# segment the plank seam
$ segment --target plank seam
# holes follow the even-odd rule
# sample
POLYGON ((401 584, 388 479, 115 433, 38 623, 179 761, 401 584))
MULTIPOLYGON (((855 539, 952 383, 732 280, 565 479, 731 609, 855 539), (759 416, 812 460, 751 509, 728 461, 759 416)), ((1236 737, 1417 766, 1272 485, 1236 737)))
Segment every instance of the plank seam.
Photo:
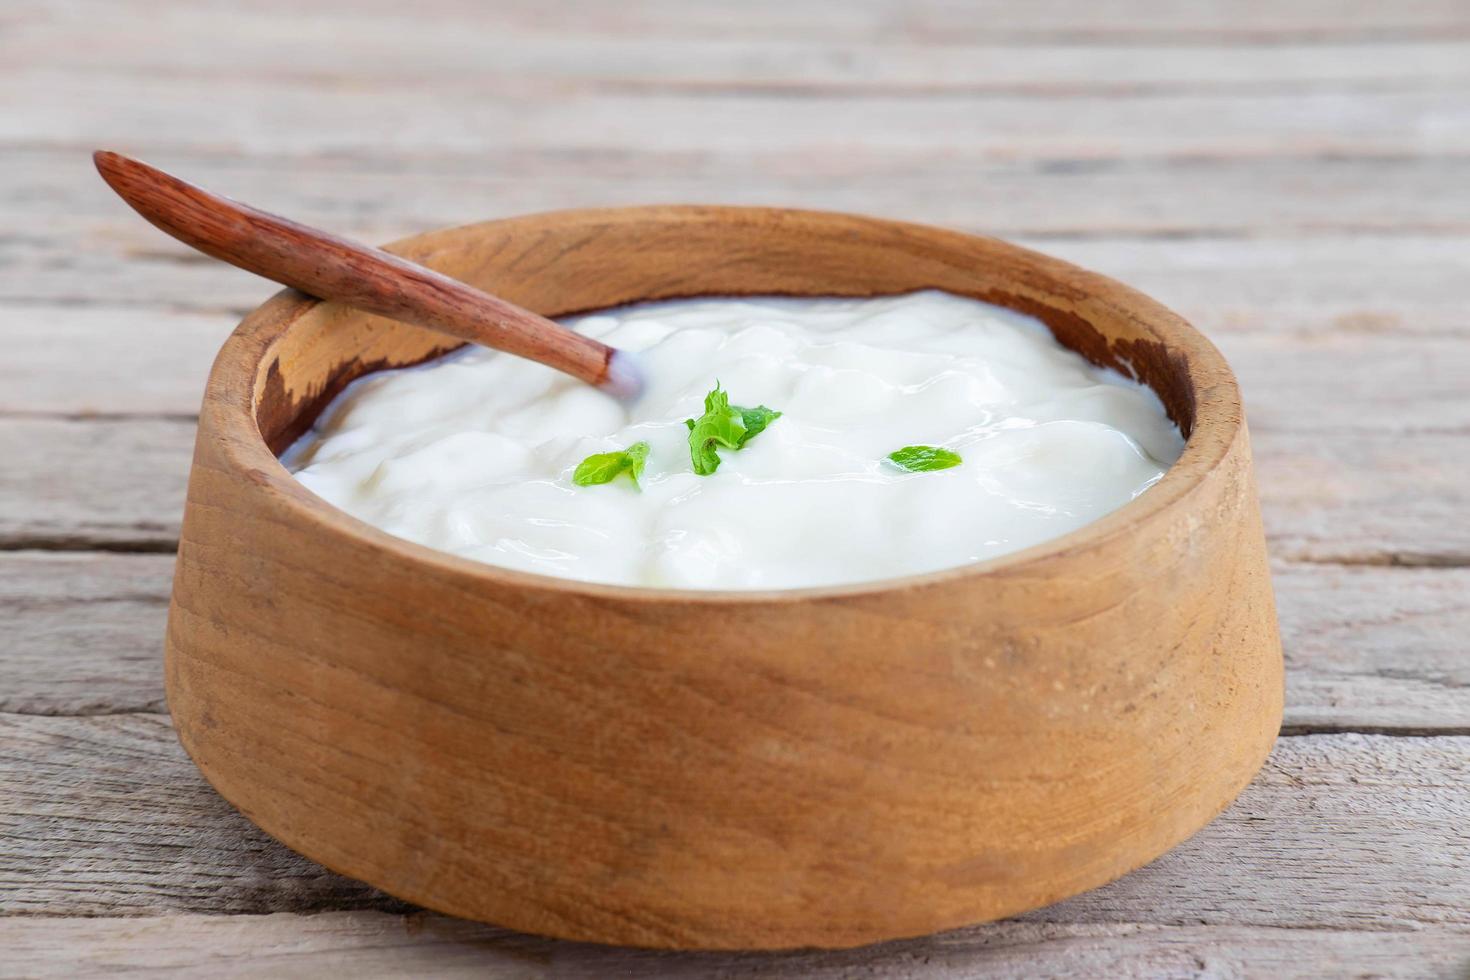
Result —
MULTIPOLYGON (((1409 739, 1459 737, 1470 737, 1470 726, 1415 726, 1371 725, 1313 723, 1283 725, 1278 734, 1279 738, 1292 738, 1331 735, 1359 735, 1409 739)), ((0 717, 23 717, 69 719, 99 719, 128 716, 170 717, 166 707, 149 704, 125 708, 107 708, 71 710, 36 710, 0 706, 0 717)))
POLYGON ((129 554, 175 554, 178 549, 178 539, 174 537, 144 537, 125 539, 98 538, 89 534, 0 534, 0 553, 21 552, 63 552, 72 553, 83 552, 129 554))
MULTIPOLYGON (((177 552, 178 539, 174 537, 107 538, 89 533, 50 533, 0 533, 0 553, 31 551, 38 552, 88 552, 122 554, 171 554, 177 552)), ((1470 553, 1433 553, 1405 551, 1350 553, 1340 555, 1294 552, 1273 549, 1271 557, 1274 562, 1330 568, 1368 567, 1425 570, 1470 568, 1470 553)))
MULTIPOLYGON (((1451 149, 1326 149, 1308 146, 1298 153, 1247 149, 1230 153, 1199 150, 1123 153, 1113 156, 1050 156, 1019 157, 979 153, 1018 169, 1049 173, 1147 171, 1154 168, 1187 169, 1278 163, 1363 163, 1394 164, 1461 163, 1470 160, 1470 151, 1451 149)), ((353 155, 323 151, 286 152, 273 150, 242 155, 237 151, 223 151, 188 143, 150 143, 150 154, 240 168, 272 166, 295 170, 306 164, 331 167, 343 173, 397 176, 409 174, 427 177, 483 174, 488 164, 484 153, 441 152, 430 155, 375 156, 371 151, 354 151, 353 155)), ((650 157, 700 163, 692 153, 677 151, 591 151, 570 147, 544 146, 513 153, 517 159, 543 161, 597 158, 605 163, 614 158, 642 163, 650 157)), ((0 153, 91 155, 96 143, 46 139, 0 139, 0 153)), ((883 153, 883 159, 902 161, 932 156, 932 151, 925 153, 899 150, 883 153)), ((628 175, 614 170, 615 178, 628 175)))

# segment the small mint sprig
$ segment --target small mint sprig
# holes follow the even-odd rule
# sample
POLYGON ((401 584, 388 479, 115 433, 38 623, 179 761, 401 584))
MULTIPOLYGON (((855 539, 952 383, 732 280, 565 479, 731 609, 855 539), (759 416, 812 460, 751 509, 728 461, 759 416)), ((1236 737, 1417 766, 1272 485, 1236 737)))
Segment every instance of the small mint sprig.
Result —
POLYGON ((635 487, 639 487, 639 479, 643 473, 650 450, 649 443, 640 441, 624 450, 590 455, 580 462, 573 473, 573 483, 579 486, 589 486, 609 483, 624 472, 629 476, 635 487))
POLYGON ((959 466, 963 459, 956 453, 939 447, 920 445, 904 447, 888 455, 887 459, 902 469, 909 472, 924 472, 941 470, 959 466))
POLYGON ((717 449, 721 447, 734 451, 742 449, 748 442, 783 414, 763 405, 750 408, 730 405, 728 394, 716 382, 716 387, 705 396, 704 413, 699 419, 686 419, 685 423, 690 432, 688 441, 694 472, 699 475, 711 475, 718 469, 721 461, 717 449))

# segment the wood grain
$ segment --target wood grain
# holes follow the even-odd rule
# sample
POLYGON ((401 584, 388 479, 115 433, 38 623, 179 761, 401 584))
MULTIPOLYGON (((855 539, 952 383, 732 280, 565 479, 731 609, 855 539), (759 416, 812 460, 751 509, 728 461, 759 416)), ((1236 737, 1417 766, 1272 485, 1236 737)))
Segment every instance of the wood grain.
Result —
MULTIPOLYGON (((1470 731, 1469 610, 1462 599, 1470 588, 1470 570, 1377 565, 1338 567, 1277 561, 1273 574, 1287 668, 1286 730, 1470 731)), ((24 552, 0 554, 0 611, 9 623, 0 647, 0 712, 52 715, 152 712, 163 710, 162 640, 174 557, 165 555, 111 555, 24 552)))
POLYGON ((0 938, 15 972, 38 978, 107 978, 132 968, 163 976, 207 974, 225 978, 324 974, 385 977, 407 974, 511 980, 601 980, 607 976, 739 980, 784 977, 831 980, 876 974, 896 980, 967 980, 976 976, 1030 980, 1037 977, 1106 976, 1241 978, 1267 975, 1284 980, 1357 975, 1436 979, 1462 976, 1470 966, 1470 936, 1457 927, 1429 926, 1403 932, 1234 926, 1078 925, 999 923, 924 940, 900 942, 861 950, 778 954, 661 954, 546 941, 434 915, 355 912, 222 917, 174 915, 158 919, 0 919, 0 938))
POLYGON ((0 418, 0 458, 27 461, 27 466, 7 466, 0 473, 0 547, 8 549, 49 548, 68 550, 86 549, 175 550, 195 423, 165 419, 115 420, 0 418))
MULTIPOLYGON (((1279 740, 1263 773, 1222 816, 1168 855, 1115 883, 1023 917, 1035 925, 1193 925, 1412 932, 1438 926, 1470 931, 1470 881, 1461 872, 1470 852, 1465 820, 1470 816, 1470 738, 1343 735, 1294 736, 1279 740)), ((265 837, 211 790, 179 747, 167 718, 145 715, 67 718, 0 716, 0 832, 7 845, 0 859, 0 916, 157 916, 178 913, 314 912, 349 909, 403 911, 406 907, 355 882, 332 875, 265 837)))
MULTIPOLYGON (((234 324, 229 315, 185 313, 160 309, 129 309, 110 306, 79 307, 50 302, 0 303, 0 320, 5 323, 9 357, 0 363, 0 416, 103 422, 138 416, 194 423, 211 361, 234 324)), ((99 467, 112 468, 115 460, 99 457, 99 467)), ((161 482, 174 476, 160 474, 161 482)))
MULTIPOLYGON (((919 146, 883 151, 851 146, 840 156, 812 157, 775 144, 735 153, 669 157, 636 145, 598 154, 567 154, 549 148, 426 157, 381 151, 345 158, 321 151, 289 157, 222 154, 182 147, 158 156, 167 165, 267 206, 375 243, 420 230, 534 210, 671 200, 816 206, 957 226, 1004 237, 1091 238, 1244 238, 1259 249, 1295 248, 1294 260, 1309 266, 1326 260, 1322 250, 1367 252, 1371 244, 1342 235, 1463 235, 1470 224, 1470 205, 1459 194, 1464 158, 1402 154, 1318 157, 1210 155, 1113 159, 1075 158, 1008 160, 919 146)), ((0 240, 17 260, 46 256, 60 262, 77 246, 137 248, 133 261, 171 256, 97 187, 78 177, 75 151, 36 145, 8 151, 9 191, 3 200, 27 232, 0 240)), ((1182 244, 1178 259, 1137 263, 1141 274, 1178 267, 1211 241, 1182 244)), ((1363 282, 1344 276, 1345 289, 1391 288, 1393 277, 1412 270, 1381 262, 1386 280, 1363 282)), ((1288 270, 1262 261, 1259 272, 1283 280, 1288 270)), ((1396 247, 1392 241, 1375 244, 1379 255, 1396 247)), ((1445 249, 1442 261, 1464 257, 1445 249)), ((1260 290, 1261 299, 1286 298, 1272 293, 1260 290)), ((1254 279, 1233 284, 1252 290, 1254 279)))
POLYGON ((1427 731, 1437 729, 1470 730, 1470 569, 1278 565, 1275 574, 1287 664, 1287 730, 1314 729, 1427 731))
POLYGON ((233 913, 358 908, 403 910, 407 907, 365 885, 337 876, 278 845, 217 796, 190 766, 165 715, 121 715, 73 719, 4 714, 0 716, 0 833, 6 845, 0 855, 0 916, 150 914, 172 909, 233 913))
POLYGON ((7 624, 0 640, 0 713, 53 715, 159 712, 164 710, 161 646, 174 561, 173 555, 106 555, 34 551, 0 553, 0 618, 7 624))
MULTIPOLYGON (((765 88, 806 86, 825 91, 865 91, 884 88, 934 95, 955 91, 1023 91, 1043 96, 1098 92, 1121 93, 1210 83, 1243 92, 1299 84, 1443 84, 1464 80, 1463 38, 1467 17, 1448 0, 1435 11, 1389 12, 1348 24, 1325 3, 1314 16, 1297 9, 1274 17, 1260 6, 1231 12, 1212 37, 1201 30, 1199 8, 1182 16, 1156 1, 1127 22, 1074 9, 1017 15, 1000 4, 806 4, 801 12, 747 5, 739 25, 723 24, 681 5, 628 4, 617 18, 578 7, 570 18, 564 5, 547 5, 539 16, 443 0, 414 18, 368 7, 331 25, 336 44, 323 45, 319 31, 302 29, 290 5, 260 3, 232 15, 232 33, 221 38, 216 15, 175 2, 158 5, 156 20, 171 42, 166 65, 154 49, 114 41, 132 25, 125 7, 95 5, 85 19, 26 17, 19 26, 10 69, 79 68, 123 78, 149 71, 195 82, 228 76, 257 85, 288 78, 306 90, 332 84, 422 86, 493 78, 517 93, 628 86, 765 88), (1391 45, 1362 35, 1373 30, 1397 32, 1391 45), (1183 19, 1194 31, 1182 39, 1166 26, 1183 19), (730 31, 767 28, 757 44, 730 31), (480 29, 474 44, 463 43, 466 22, 480 29), (1439 31, 1415 38, 1406 34, 1433 25, 1439 31), (371 74, 361 68, 364 55, 373 57, 371 74), (1015 44, 1017 29, 1028 32, 1024 44, 1015 44)), ((22 11, 37 0, 15 0, 22 11)))
MULTIPOLYGON (((832 0, 796 5, 776 0, 751 0, 740 19, 730 19, 718 5, 680 3, 676 0, 643 0, 608 10, 571 0, 555 0, 530 6, 487 7, 472 0, 440 0, 430 12, 408 16, 391 0, 364 0, 351 6, 351 17, 333 12, 330 38, 365 21, 407 29, 424 18, 444 24, 476 23, 531 44, 571 36, 609 40, 652 38, 663 40, 716 39, 760 43, 776 38, 870 42, 894 37, 934 46, 990 36, 1008 42, 1054 39, 1100 46, 1142 36, 1192 47, 1203 41, 1229 41, 1242 46, 1277 44, 1294 39, 1316 42, 1354 36, 1385 45, 1411 37, 1435 39, 1457 36, 1470 18, 1457 0, 1410 0, 1388 7, 1354 7, 1350 18, 1334 0, 1295 0, 1288 4, 1252 4, 1226 10, 1154 0, 1094 7, 1067 0, 1045 0, 1019 8, 1000 0, 955 5, 936 0, 865 0, 849 4, 832 0)), ((298 30, 290 0, 266 0, 251 8, 298 30)), ((156 10, 170 24, 192 8, 185 0, 162 0, 156 10)), ((89 14, 109 8, 94 0, 82 7, 89 14)))
POLYGON ((1454 90, 1267 93, 1245 99, 1224 95, 1083 96, 1062 100, 980 95, 920 101, 892 94, 836 99, 773 92, 620 94, 602 93, 546 101, 531 115, 513 101, 499 99, 495 83, 462 86, 453 102, 427 103, 419 91, 397 87, 377 89, 369 101, 337 87, 323 89, 311 100, 322 127, 282 126, 290 84, 279 84, 271 99, 226 84, 210 91, 211 99, 182 106, 173 100, 175 81, 155 74, 141 75, 121 92, 108 79, 83 72, 18 72, 0 92, 0 143, 27 141, 92 148, 98 143, 136 152, 136 133, 148 133, 151 145, 163 149, 192 145, 210 118, 228 117, 253 130, 252 145, 260 154, 300 155, 331 145, 339 153, 524 152, 552 146, 561 153, 598 153, 634 144, 665 155, 740 154, 753 145, 780 142, 788 153, 839 155, 855 133, 877 154, 938 145, 994 159, 1182 155, 1399 155, 1424 149, 1443 155, 1470 153, 1470 133, 1454 123, 1425 127, 1418 120, 1454 120, 1462 99, 1454 90), (652 129, 642 121, 652 115, 661 121, 652 129), (383 117, 403 122, 384 128, 383 117))
POLYGON ((1272 547, 1283 558, 1352 564, 1386 564, 1455 567, 1470 566, 1470 526, 1462 519, 1470 502, 1470 441, 1463 432, 1383 433, 1330 432, 1295 434, 1277 433, 1268 429, 1255 436, 1262 479, 1261 499, 1272 547))

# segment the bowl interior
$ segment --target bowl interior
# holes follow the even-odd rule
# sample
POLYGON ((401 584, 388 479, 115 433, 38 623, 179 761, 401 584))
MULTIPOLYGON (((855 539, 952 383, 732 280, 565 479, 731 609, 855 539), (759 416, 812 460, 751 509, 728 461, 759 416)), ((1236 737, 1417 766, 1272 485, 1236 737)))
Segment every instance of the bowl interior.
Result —
MULTIPOLYGON (((544 315, 560 316, 634 302, 706 295, 874 296, 934 288, 1000 305, 1040 318, 1064 345, 1152 386, 1187 439, 1193 434, 1210 367, 1224 368, 1212 346, 1175 315, 1130 288, 1052 258, 999 241, 937 229, 847 215, 752 208, 657 207, 565 212, 504 220, 429 233, 389 246, 394 251, 544 315)), ((457 340, 345 307, 287 294, 264 324, 252 409, 261 436, 277 456, 305 431, 333 397, 355 378, 375 370, 412 365, 455 349, 457 340)))

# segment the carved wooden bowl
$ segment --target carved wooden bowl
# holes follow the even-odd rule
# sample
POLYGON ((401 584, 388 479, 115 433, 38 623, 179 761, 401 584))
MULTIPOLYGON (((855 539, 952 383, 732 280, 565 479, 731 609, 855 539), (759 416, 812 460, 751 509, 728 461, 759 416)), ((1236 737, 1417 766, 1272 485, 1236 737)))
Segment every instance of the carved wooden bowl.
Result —
POLYGON ((216 789, 265 831, 313 860, 422 906, 533 933, 600 942, 679 948, 841 947, 940 930, 1029 910, 1104 883, 1151 860, 1204 826, 1238 794, 1266 758, 1282 717, 1282 663, 1248 440, 1236 383, 1217 349, 1177 316, 1122 284, 1013 245, 933 228, 834 214, 739 208, 659 207, 541 214, 431 233, 399 243, 395 250, 544 314, 558 315, 635 301, 706 294, 875 295, 935 287, 1032 313, 1094 362, 1128 369, 1155 388, 1189 437, 1182 457, 1153 488, 1108 517, 1057 540, 980 565, 876 583, 789 591, 708 593, 591 585, 477 564, 390 536, 341 513, 297 484, 275 458, 343 385, 368 370, 420 362, 453 346, 437 335, 285 291, 248 316, 220 351, 202 408, 168 628, 167 698, 183 744, 216 789))

